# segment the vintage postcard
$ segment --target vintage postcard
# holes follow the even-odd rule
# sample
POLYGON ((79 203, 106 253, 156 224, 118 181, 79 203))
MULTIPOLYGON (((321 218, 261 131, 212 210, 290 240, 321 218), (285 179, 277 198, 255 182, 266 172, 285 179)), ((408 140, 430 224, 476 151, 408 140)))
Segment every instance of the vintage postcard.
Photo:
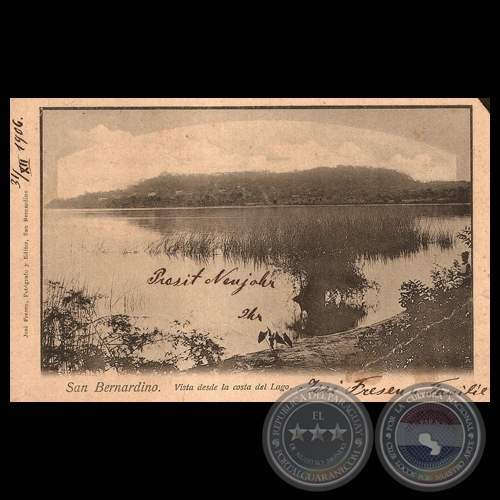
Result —
POLYGON ((287 389, 312 380, 338 384, 364 402, 388 400, 405 387, 423 381, 452 385, 477 402, 490 401, 489 272, 489 114, 478 99, 12 99, 10 147, 11 401, 274 401, 287 389))

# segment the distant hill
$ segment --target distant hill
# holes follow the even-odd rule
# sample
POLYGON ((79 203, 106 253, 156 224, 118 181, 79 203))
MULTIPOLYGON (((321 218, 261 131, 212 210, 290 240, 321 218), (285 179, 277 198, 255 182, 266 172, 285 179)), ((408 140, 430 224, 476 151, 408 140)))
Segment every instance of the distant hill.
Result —
POLYGON ((199 206, 224 206, 304 204, 353 204, 376 203, 466 203, 471 201, 471 183, 463 181, 457 182, 446 181, 425 183, 414 180, 406 174, 390 169, 355 166, 339 166, 335 167, 320 167, 308 170, 279 173, 269 172, 233 172, 217 174, 188 174, 184 175, 164 173, 154 178, 144 180, 123 190, 89 193, 70 199, 53 199, 46 208, 129 208, 199 206))

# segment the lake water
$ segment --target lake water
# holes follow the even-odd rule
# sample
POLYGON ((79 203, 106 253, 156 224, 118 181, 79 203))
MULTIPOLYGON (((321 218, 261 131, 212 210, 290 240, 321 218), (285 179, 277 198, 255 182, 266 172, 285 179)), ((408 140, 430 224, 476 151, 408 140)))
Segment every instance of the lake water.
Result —
MULTIPOLYGON (((45 210, 43 216, 43 279, 62 282, 71 287, 83 286, 102 295, 98 307, 101 314, 126 314, 136 317, 138 323, 168 330, 174 320, 219 337, 227 355, 242 354, 268 348, 266 343, 257 343, 258 332, 269 328, 273 331, 287 332, 292 339, 304 334, 323 335, 378 322, 402 311, 398 303, 400 286, 404 281, 415 280, 430 283, 430 272, 437 266, 450 267, 467 247, 457 239, 447 245, 432 241, 416 249, 407 239, 385 229, 384 221, 395 219, 403 212, 419 227, 426 229, 431 236, 440 232, 455 234, 471 224, 470 206, 393 206, 196 208, 188 209, 75 210, 45 210), (208 234, 221 234, 221 241, 236 241, 245 236, 245 242, 236 253, 223 255, 220 251, 210 258, 148 251, 152 244, 166 239, 189 238, 208 234), (261 256, 265 257, 267 241, 272 255, 273 230, 284 242, 290 230, 290 244, 281 243, 280 256, 273 259, 243 258, 248 246, 258 243, 261 256), (321 232, 321 221, 332 217, 355 222, 353 231, 339 231, 338 236, 321 232), (357 250, 364 237, 356 224, 371 220, 366 227, 381 225, 369 247, 357 250), (292 233, 300 222, 315 233, 292 233), (175 287, 164 283, 169 279, 188 285, 175 287), (263 242, 259 242, 261 228, 268 228, 263 242), (240 317, 253 310, 255 320, 240 317), (317 238, 318 243, 311 243, 311 237, 317 238), (237 292, 244 279, 247 283, 237 292)), ((150 351, 151 358, 160 355, 150 351)))

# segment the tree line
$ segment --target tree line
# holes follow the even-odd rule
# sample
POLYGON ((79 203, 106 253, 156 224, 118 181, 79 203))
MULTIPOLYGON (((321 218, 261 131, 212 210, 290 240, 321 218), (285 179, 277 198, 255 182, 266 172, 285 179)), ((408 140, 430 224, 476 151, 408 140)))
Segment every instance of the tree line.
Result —
POLYGON ((123 190, 87 193, 71 199, 55 199, 47 204, 47 208, 144 208, 192 206, 218 206, 324 204, 421 203, 471 203, 471 183, 464 181, 444 181, 420 182, 401 172, 382 168, 351 166, 337 167, 320 167, 308 170, 279 173, 271 172, 232 172, 216 174, 174 174, 164 173, 156 177, 144 180, 123 190))

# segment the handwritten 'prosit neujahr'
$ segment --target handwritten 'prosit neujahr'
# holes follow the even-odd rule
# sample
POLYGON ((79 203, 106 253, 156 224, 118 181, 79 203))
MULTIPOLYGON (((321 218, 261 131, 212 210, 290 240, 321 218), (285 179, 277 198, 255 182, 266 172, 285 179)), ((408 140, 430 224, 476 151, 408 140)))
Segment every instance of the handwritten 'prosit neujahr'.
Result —
POLYGON ((203 268, 193 275, 188 274, 187 278, 168 276, 166 268, 161 268, 155 271, 151 277, 147 280, 147 284, 154 285, 156 284, 176 287, 185 286, 192 286, 196 284, 232 286, 236 288, 232 291, 231 295, 235 295, 247 286, 259 286, 263 288, 275 288, 275 281, 269 278, 270 272, 266 271, 259 279, 252 278, 252 273, 249 273, 247 278, 243 278, 237 274, 238 270, 237 267, 227 271, 223 268, 219 273, 212 277, 202 275, 206 269, 203 268))

